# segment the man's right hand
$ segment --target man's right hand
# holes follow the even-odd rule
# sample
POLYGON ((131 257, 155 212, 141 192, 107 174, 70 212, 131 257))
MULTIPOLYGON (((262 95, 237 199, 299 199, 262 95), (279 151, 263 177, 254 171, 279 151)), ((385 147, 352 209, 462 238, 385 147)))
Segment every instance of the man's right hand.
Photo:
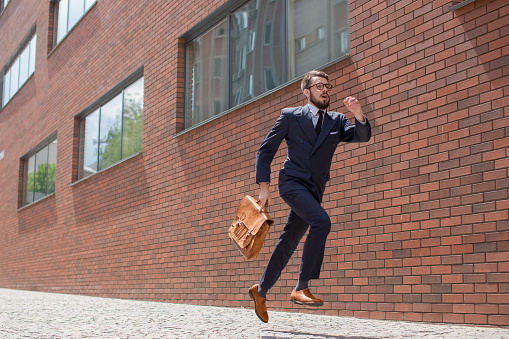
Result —
POLYGON ((265 208, 266 204, 270 204, 271 197, 270 186, 268 182, 263 182, 261 183, 260 184, 260 191, 259 198, 260 204, 260 212, 266 212, 265 208))

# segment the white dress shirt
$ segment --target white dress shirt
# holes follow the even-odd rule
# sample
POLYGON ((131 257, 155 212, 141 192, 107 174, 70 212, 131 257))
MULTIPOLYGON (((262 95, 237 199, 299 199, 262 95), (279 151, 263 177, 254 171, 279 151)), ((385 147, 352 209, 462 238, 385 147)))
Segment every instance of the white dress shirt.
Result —
MULTIPOLYGON (((317 122, 318 124, 319 115, 318 113, 319 109, 313 105, 312 104, 308 104, 308 107, 311 113, 311 114, 313 125, 316 129, 317 122)), ((366 117, 364 122, 358 122, 364 125, 366 124, 366 117)), ((325 114, 329 114, 327 112, 327 110, 322 110, 325 112, 324 117, 325 119, 325 114)), ((356 117, 355 119, 358 121, 356 117)), ((322 119, 322 123, 323 125, 323 121, 322 119)), ((352 127, 355 125, 351 126, 352 127)))
MULTIPOLYGON (((313 125, 316 129, 317 122, 318 124, 319 115, 318 113, 319 109, 313 105, 312 104, 308 104, 308 107, 312 115, 312 119, 313 125)), ((328 112, 326 110, 322 110, 326 113, 328 112)), ((323 124, 323 119, 322 121, 322 126, 323 124)))

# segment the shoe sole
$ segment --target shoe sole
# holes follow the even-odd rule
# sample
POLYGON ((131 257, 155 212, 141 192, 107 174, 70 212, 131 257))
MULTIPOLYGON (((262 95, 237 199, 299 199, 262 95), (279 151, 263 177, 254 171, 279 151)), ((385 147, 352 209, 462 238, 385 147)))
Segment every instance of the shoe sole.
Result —
POLYGON ((255 304, 255 313, 260 320, 265 323, 268 323, 268 321, 263 320, 258 314, 256 310, 256 302, 252 292, 251 289, 248 289, 250 297, 251 297, 255 304))
POLYGON ((299 305, 310 306, 315 307, 319 307, 323 306, 323 302, 302 302, 295 300, 291 299, 290 302, 299 305))

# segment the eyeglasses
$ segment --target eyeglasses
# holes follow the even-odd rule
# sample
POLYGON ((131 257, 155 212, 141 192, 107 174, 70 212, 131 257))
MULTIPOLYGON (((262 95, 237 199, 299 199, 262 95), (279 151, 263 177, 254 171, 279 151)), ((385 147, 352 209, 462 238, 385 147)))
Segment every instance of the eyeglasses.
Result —
POLYGON ((309 89, 314 86, 319 90, 323 90, 324 88, 324 86, 327 90, 331 90, 333 87, 333 85, 329 83, 325 84, 321 83, 317 83, 313 85, 308 87, 308 89, 309 89))

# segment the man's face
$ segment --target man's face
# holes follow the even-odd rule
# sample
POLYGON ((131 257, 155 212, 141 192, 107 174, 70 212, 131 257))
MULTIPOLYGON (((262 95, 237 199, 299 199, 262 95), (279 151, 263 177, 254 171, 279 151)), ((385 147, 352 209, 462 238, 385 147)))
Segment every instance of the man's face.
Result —
POLYGON ((320 77, 312 77, 309 89, 309 95, 308 97, 309 101, 319 109, 327 109, 330 103, 330 99, 328 91, 324 85, 322 90, 319 90, 315 84, 321 84, 325 85, 328 84, 327 79, 320 77))

